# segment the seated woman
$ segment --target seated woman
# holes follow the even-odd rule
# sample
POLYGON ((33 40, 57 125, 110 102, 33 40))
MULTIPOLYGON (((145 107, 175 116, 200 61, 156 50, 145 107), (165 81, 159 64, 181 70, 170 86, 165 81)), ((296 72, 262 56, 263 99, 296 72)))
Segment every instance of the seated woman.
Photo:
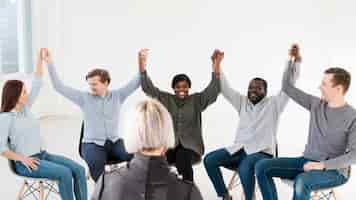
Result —
POLYGON ((102 175, 99 179, 93 195, 92 200, 116 200, 121 199, 140 200, 138 199, 155 200, 167 199, 174 200, 201 200, 202 197, 197 187, 192 182, 180 180, 176 174, 172 173, 166 159, 165 154, 166 150, 174 147, 175 140, 174 136, 172 120, 169 113, 165 107, 156 100, 150 99, 140 103, 137 107, 135 116, 135 120, 132 120, 133 124, 133 131, 130 135, 127 146, 127 150, 135 154, 133 159, 124 167, 120 168, 113 172, 102 175))
POLYGON ((50 154, 43 149, 43 144, 41 140, 39 123, 31 112, 30 109, 39 93, 42 83, 43 60, 40 52, 35 72, 35 75, 29 95, 23 82, 18 80, 8 80, 3 87, 1 103, 0 124, 0 153, 6 158, 15 162, 15 168, 17 173, 22 176, 37 178, 45 178, 58 181, 60 195, 62 200, 74 200, 73 191, 73 181, 74 183, 74 193, 77 200, 87 200, 87 186, 84 168, 72 160, 56 155, 50 154))
POLYGON ((184 74, 179 74, 174 76, 171 84, 174 94, 161 90, 154 85, 146 70, 146 65, 148 53, 148 49, 142 49, 139 53, 138 57, 139 67, 141 74, 141 86, 144 93, 151 97, 156 99, 164 105, 170 113, 174 123, 175 139, 176 142, 175 147, 167 152, 167 159, 170 164, 176 166, 178 173, 182 176, 184 180, 193 182, 194 176, 193 165, 200 162, 205 148, 202 133, 202 112, 206 110, 208 106, 215 102, 220 92, 220 83, 219 79, 220 69, 220 64, 222 60, 222 56, 217 59, 213 60, 212 67, 213 69, 211 81, 203 91, 195 93, 189 93, 192 83, 189 77, 184 74))

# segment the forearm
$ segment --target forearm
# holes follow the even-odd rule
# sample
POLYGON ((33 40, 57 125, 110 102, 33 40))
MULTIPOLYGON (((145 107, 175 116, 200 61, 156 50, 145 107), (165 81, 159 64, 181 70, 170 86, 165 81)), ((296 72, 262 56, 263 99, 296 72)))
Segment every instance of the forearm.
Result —
POLYGON ((14 152, 10 150, 7 150, 3 152, 2 155, 3 156, 6 158, 10 160, 17 161, 21 161, 24 156, 21 155, 14 152))
POLYGON ((153 97, 157 96, 158 94, 157 89, 154 85, 152 81, 148 75, 146 69, 145 71, 141 73, 141 85, 142 89, 144 92, 145 93, 153 97))
POLYGON ((34 73, 36 77, 39 77, 43 75, 43 64, 42 60, 39 59, 36 64, 35 71, 34 73))
POLYGON ((356 152, 350 152, 341 156, 328 160, 324 161, 325 169, 336 169, 345 168, 353 164, 356 164, 356 152))
POLYGON ((126 85, 116 91, 121 99, 123 101, 137 89, 140 85, 140 74, 136 74, 134 78, 129 81, 126 85))
POLYGON ((51 81, 54 89, 59 93, 73 102, 80 106, 83 104, 83 95, 81 91, 65 85, 64 84, 60 79, 53 64, 51 62, 47 67, 49 72, 50 78, 51 81))
POLYGON ((53 63, 48 63, 47 68, 48 68, 49 76, 54 88, 57 90, 61 91, 65 88, 63 83, 61 79, 59 77, 55 67, 53 63))
POLYGON ((284 92, 292 99, 297 103, 309 110, 311 105, 314 98, 312 95, 310 95, 295 87, 293 80, 295 80, 294 76, 296 72, 295 63, 289 60, 288 65, 288 66, 285 72, 284 72, 282 84, 282 91, 284 92))

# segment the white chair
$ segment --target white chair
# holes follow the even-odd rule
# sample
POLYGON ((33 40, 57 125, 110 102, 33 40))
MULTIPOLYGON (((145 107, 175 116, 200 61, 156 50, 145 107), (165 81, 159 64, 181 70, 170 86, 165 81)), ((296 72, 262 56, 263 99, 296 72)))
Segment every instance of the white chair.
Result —
MULTIPOLYGON (((231 195, 233 192, 237 192, 237 196, 239 196, 241 200, 244 200, 245 198, 241 183, 239 176, 236 170, 234 170, 234 172, 229 182, 227 189, 231 195), (236 190, 238 191, 233 191, 236 190)), ((256 192, 255 190, 253 197, 254 200, 257 200, 257 197, 256 192)), ((254 187, 258 187, 257 185, 254 187)))
POLYGON ((35 178, 25 177, 20 175, 16 172, 15 163, 14 161, 8 160, 9 166, 11 172, 18 177, 22 178, 24 180, 16 197, 16 200, 22 200, 27 199, 31 197, 37 200, 46 200, 53 196, 59 196, 59 193, 57 189, 57 182, 55 181, 43 178, 35 178))
MULTIPOLYGON (((311 200, 337 200, 337 195, 334 189, 335 188, 327 188, 320 190, 312 191, 311 196, 311 200)), ((293 180, 285 179, 281 179, 282 182, 291 187, 294 188, 294 182, 293 180)), ((351 167, 348 167, 348 174, 351 175, 351 167)))

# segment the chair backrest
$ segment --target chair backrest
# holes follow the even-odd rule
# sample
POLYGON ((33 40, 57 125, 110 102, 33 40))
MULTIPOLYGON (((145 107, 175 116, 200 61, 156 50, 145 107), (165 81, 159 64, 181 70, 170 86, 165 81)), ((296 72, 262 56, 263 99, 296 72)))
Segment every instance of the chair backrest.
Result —
MULTIPOLYGON (((17 174, 16 170, 15 161, 8 159, 8 164, 11 172, 15 174, 17 174)), ((10 146, 10 138, 8 138, 8 141, 7 145, 10 146)))
POLYGON ((12 173, 17 174, 15 165, 15 161, 8 159, 8 162, 10 170, 12 173))
POLYGON ((79 154, 81 158, 83 158, 82 153, 82 149, 81 151, 82 147, 81 149, 82 145, 82 142, 84 134, 84 121, 82 121, 81 129, 79 142, 78 149, 79 154))

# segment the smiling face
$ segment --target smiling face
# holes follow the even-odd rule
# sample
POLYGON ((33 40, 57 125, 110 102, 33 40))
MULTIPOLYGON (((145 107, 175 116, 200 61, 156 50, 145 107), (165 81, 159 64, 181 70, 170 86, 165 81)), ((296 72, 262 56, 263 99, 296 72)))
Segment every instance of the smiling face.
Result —
POLYGON ((91 70, 86 76, 86 79, 90 88, 90 91, 92 95, 97 96, 104 96, 106 93, 107 95, 108 87, 109 85, 111 80, 109 72, 106 70, 98 68, 91 70))
POLYGON ((333 67, 324 71, 324 75, 320 85, 319 88, 321 92, 321 97, 324 101, 329 102, 342 99, 348 90, 351 82, 351 75, 349 72, 342 68, 337 67, 333 67))
POLYGON ((265 97, 267 92, 265 87, 266 87, 263 81, 262 80, 258 80, 254 79, 250 81, 248 89, 248 95, 247 93, 248 98, 253 104, 257 104, 259 102, 265 97))
POLYGON ((178 98, 182 99, 186 98, 189 94, 189 88, 190 90, 189 83, 187 81, 181 80, 183 81, 178 81, 174 86, 174 90, 175 94, 178 98))
POLYGON ((332 74, 324 74, 323 78, 319 87, 319 88, 321 92, 321 99, 326 100, 324 101, 328 102, 333 99, 334 99, 341 94, 341 96, 344 92, 344 89, 342 85, 338 84, 337 86, 334 82, 334 75, 332 74))
POLYGON ((108 82, 103 83, 101 80, 102 79, 98 76, 94 76, 87 79, 88 84, 90 88, 91 93, 95 96, 103 96, 106 92, 108 89, 108 82))

